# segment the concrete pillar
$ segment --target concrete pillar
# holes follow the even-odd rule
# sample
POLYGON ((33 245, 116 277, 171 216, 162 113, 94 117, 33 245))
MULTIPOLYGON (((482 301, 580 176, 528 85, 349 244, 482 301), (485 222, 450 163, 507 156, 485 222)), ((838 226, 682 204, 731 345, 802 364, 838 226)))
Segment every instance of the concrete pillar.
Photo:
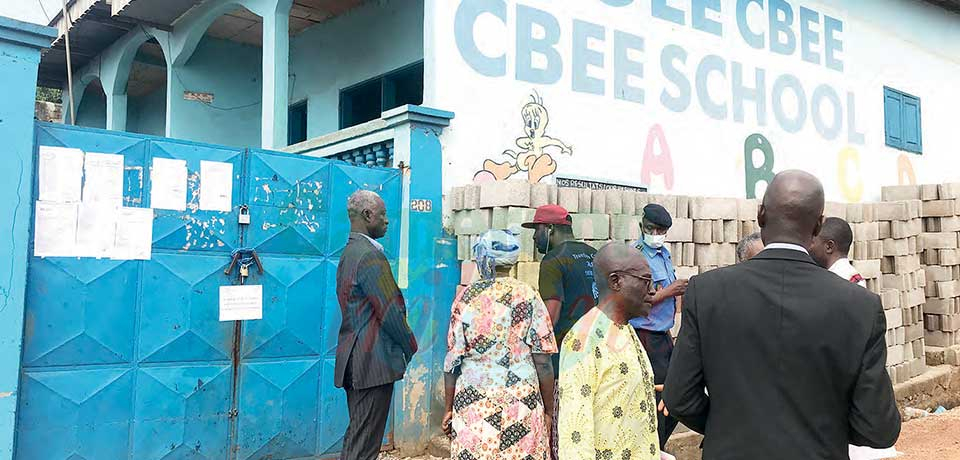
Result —
POLYGON ((106 130, 126 131, 127 111, 127 96, 125 93, 121 94, 115 94, 105 89, 105 93, 107 98, 106 126, 106 130))
POLYGON ((133 62, 141 45, 151 38, 156 38, 163 51, 168 70, 170 66, 170 48, 166 45, 169 41, 168 32, 146 27, 139 27, 132 30, 118 40, 98 57, 99 61, 96 66, 107 99, 106 130, 126 131, 127 119, 127 86, 133 62))
POLYGON ((0 254, 4 254, 0 268, 0 460, 12 459, 17 411, 23 326, 30 221, 32 214, 32 178, 34 168, 33 135, 34 105, 40 50, 49 46, 57 34, 56 29, 0 17, 0 101, 0 139, 3 139, 4 154, 0 156, 0 228, 4 228, 4 237, 0 239, 0 254))
POLYGON ((394 165, 402 171, 401 228, 398 280, 408 306, 408 318, 418 340, 419 350, 410 363, 405 378, 396 386, 394 409, 394 443, 403 455, 421 455, 432 436, 438 435, 444 408, 438 396, 443 382, 442 364, 446 350, 446 334, 451 306, 459 273, 455 242, 444 238, 442 227, 442 148, 438 136, 455 115, 450 112, 408 105, 384 112, 382 116, 394 130, 394 165), (432 204, 430 212, 410 212, 411 200, 428 200, 432 204), (410 258, 410 254, 433 254, 432 258, 419 256, 410 258))
MULTIPOLYGON (((83 95, 88 85, 89 81, 84 81, 76 76, 75 76, 72 93, 74 111, 78 110, 83 98, 83 95)), ((72 117, 70 111, 69 96, 70 92, 68 88, 68 83, 65 81, 62 88, 63 114, 64 123, 73 125, 77 123, 72 117)))
POLYGON ((187 116, 180 116, 181 108, 187 103, 183 98, 183 93, 184 89, 177 75, 183 68, 168 61, 167 70, 166 111, 165 118, 165 137, 176 138, 183 138, 183 125, 190 122, 187 116))
POLYGON ((288 71, 289 55, 289 14, 293 0, 266 0, 258 2, 252 2, 249 6, 251 10, 261 16, 263 20, 262 77, 261 147, 268 149, 279 149, 287 146, 288 92, 289 75, 288 71))

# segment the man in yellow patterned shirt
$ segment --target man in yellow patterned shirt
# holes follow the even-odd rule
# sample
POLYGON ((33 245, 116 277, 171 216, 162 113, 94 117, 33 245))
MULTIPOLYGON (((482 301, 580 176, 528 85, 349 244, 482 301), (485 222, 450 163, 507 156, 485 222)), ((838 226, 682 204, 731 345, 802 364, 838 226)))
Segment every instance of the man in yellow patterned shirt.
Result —
POLYGON ((561 350, 560 373, 559 454, 560 460, 656 460, 660 458, 653 372, 648 357, 628 321, 632 318, 649 314, 653 294, 651 272, 644 256, 639 250, 619 243, 611 243, 600 250, 595 259, 595 279, 600 292, 600 303, 580 319, 564 339, 561 350))

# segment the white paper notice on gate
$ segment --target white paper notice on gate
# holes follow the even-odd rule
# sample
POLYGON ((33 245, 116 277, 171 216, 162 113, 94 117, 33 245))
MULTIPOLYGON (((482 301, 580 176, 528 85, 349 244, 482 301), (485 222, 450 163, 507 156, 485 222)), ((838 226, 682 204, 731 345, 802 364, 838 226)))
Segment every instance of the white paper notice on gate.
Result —
POLYGON ((153 209, 147 208, 120 207, 118 211, 116 221, 116 234, 113 258, 119 260, 149 260, 151 256, 153 221, 154 216, 153 209))
POLYGON ((250 320, 262 319, 262 308, 263 298, 261 285, 237 285, 233 286, 220 286, 219 291, 219 321, 225 321, 250 320))
POLYGON ((186 210, 187 182, 187 166, 185 160, 180 160, 160 158, 154 158, 151 171, 151 207, 155 209, 164 209, 182 211, 186 210))
POLYGON ((232 211, 233 164, 231 163, 208 161, 201 160, 200 189, 200 197, 199 206, 200 210, 228 212, 232 211))
POLYGON ((84 170, 83 203, 102 203, 116 207, 123 205, 124 155, 87 152, 85 155, 84 170))
POLYGON ((39 181, 39 200, 43 201, 63 203, 79 202, 81 198, 81 186, 83 174, 84 152, 78 149, 46 146, 40 146, 39 151, 39 165, 38 169, 39 181))
POLYGON ((114 254, 118 210, 116 206, 100 203, 90 203, 84 202, 79 205, 77 225, 77 256, 82 257, 109 258, 114 254))
POLYGON ((34 252, 35 257, 76 257, 76 243, 78 208, 77 203, 62 203, 37 201, 35 213, 34 252))

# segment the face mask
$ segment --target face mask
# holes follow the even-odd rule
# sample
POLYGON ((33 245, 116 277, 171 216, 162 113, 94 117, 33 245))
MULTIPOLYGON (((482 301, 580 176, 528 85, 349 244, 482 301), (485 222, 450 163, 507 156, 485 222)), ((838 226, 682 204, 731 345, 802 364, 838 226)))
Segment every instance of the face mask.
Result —
POLYGON ((643 237, 644 243, 650 247, 656 249, 662 248, 664 244, 666 239, 666 235, 654 235, 644 234, 643 237))

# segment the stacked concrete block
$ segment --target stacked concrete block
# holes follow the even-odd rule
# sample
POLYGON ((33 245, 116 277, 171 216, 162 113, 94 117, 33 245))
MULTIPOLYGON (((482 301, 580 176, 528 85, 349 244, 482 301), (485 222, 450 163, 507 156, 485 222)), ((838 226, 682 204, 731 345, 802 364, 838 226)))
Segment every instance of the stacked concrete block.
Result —
MULTIPOLYGON (((632 216, 637 214, 636 205, 636 199, 637 193, 630 191, 623 191, 620 193, 621 209, 621 214, 626 215, 632 216)), ((642 205, 641 210, 642 212, 642 205)))
POLYGON ((922 262, 926 273, 927 285, 925 290, 926 300, 924 311, 924 319, 926 344, 931 347, 947 348, 960 345, 960 256, 960 200, 960 184, 932 184, 919 187, 922 200, 921 214, 923 221, 923 232, 920 236, 918 243, 923 252, 922 262))
POLYGON ((881 261, 878 259, 873 259, 871 260, 852 260, 852 263, 857 270, 865 280, 868 290, 881 295, 883 291, 882 284, 882 280, 881 261))
POLYGON ((638 192, 629 192, 634 194, 634 215, 642 215, 644 207, 651 202, 649 194, 638 192))
POLYGON ((578 191, 579 193, 578 212, 586 213, 590 213, 592 209, 592 190, 586 189, 579 189, 578 191))
POLYGON ((923 320, 923 310, 926 299, 924 289, 927 284, 926 274, 921 262, 921 251, 919 243, 922 231, 922 222, 920 218, 921 204, 919 200, 911 199, 876 203, 873 207, 874 217, 879 223, 878 232, 883 242, 881 265, 881 272, 885 275, 894 275, 883 279, 898 284, 894 287, 883 284, 884 288, 897 288, 900 293, 900 304, 903 332, 903 363, 897 369, 897 381, 901 382, 919 375, 926 370, 924 349, 925 339, 923 320), (900 277, 899 283, 894 279, 900 277))
POLYGON ((758 207, 758 200, 750 200, 730 198, 678 197, 677 214, 690 218, 674 218, 674 227, 668 235, 668 241, 682 242, 681 257, 673 256, 674 264, 685 269, 692 269, 698 273, 736 263, 736 244, 744 237, 758 230, 756 219, 758 207))
MULTIPOLYGON (((496 185, 483 184, 458 188, 451 191, 454 207, 453 226, 459 240, 461 258, 468 259, 472 257, 469 250, 479 234, 488 228, 507 228, 532 218, 534 204, 556 203, 566 208, 573 216, 574 237, 598 248, 610 241, 633 243, 639 239, 643 208, 651 202, 664 206, 673 217, 674 223, 667 236, 667 248, 671 253, 675 265, 682 274, 699 273, 736 263, 735 247, 742 237, 759 230, 756 221, 758 201, 728 198, 708 198, 649 194, 630 191, 563 188, 524 184, 496 185)), ((522 242, 521 262, 535 262, 538 258, 532 247, 522 242)), ((532 233, 525 229, 521 237, 522 241, 532 240, 532 233)))
POLYGON ((445 196, 444 198, 449 204, 450 211, 459 211, 464 209, 464 187, 453 187, 445 196))
POLYGON ((680 243, 693 242, 694 221, 692 219, 682 218, 673 218, 673 225, 667 235, 667 241, 675 243, 680 242, 680 243))
POLYGON ((558 189, 556 186, 547 184, 535 184, 531 186, 530 193, 530 202, 529 206, 534 209, 541 206, 551 204, 558 204, 558 189))
POLYGON ((462 209, 480 209, 480 186, 475 184, 470 184, 463 187, 462 209))
POLYGON ((614 240, 628 242, 633 242, 638 240, 640 236, 640 224, 641 220, 640 216, 618 214, 611 217, 611 239, 614 240))
MULTIPOLYGON (((887 202, 828 206, 825 213, 845 218, 850 224, 854 234, 854 244, 850 255, 854 265, 865 279, 869 290, 881 296, 886 317, 887 368, 894 383, 901 383, 925 371, 923 314, 925 275, 918 246, 921 227, 920 214, 920 202, 916 200, 900 200, 887 202)), ((888 192, 887 196, 897 197, 914 195, 898 191, 898 193, 888 192)))
POLYGON ((601 195, 605 201, 605 212, 612 215, 616 215, 625 214, 623 203, 623 191, 619 190, 607 190, 601 195))
POLYGON ((479 190, 479 208, 486 208, 501 207, 510 206, 529 207, 531 203, 531 193, 532 187, 528 182, 522 181, 493 181, 482 183, 479 190))
POLYGON ((453 219, 454 230, 457 235, 464 235, 479 234, 491 228, 492 220, 492 212, 488 209, 480 210, 467 210, 456 212, 453 219))
POLYGON ((572 214, 574 238, 581 240, 595 241, 600 240, 605 241, 610 239, 610 226, 611 218, 609 214, 601 213, 581 214, 572 214))
POLYGON ((674 218, 687 219, 690 217, 689 213, 691 197, 685 196, 678 196, 677 199, 678 200, 677 207, 677 214, 674 218))
MULTIPOLYGON (((605 191, 591 191, 591 205, 588 211, 593 214, 607 214, 607 202, 606 195, 605 191)), ((581 212, 585 212, 582 209, 581 212)))
POLYGON ((825 203, 824 214, 825 217, 835 217, 843 219, 847 219, 847 204, 843 203, 829 202, 825 203))
MULTIPOLYGON (((671 195, 648 195, 648 203, 654 203, 659 204, 664 207, 671 216, 678 216, 679 197, 671 195)), ((642 215, 642 207, 638 212, 642 215)))
MULTIPOLYGON (((846 218, 855 233, 850 259, 866 281, 869 290, 881 296, 888 329, 886 333, 888 371, 896 384, 923 373, 926 364, 960 363, 960 184, 932 184, 928 185, 883 187, 881 203, 825 203, 824 216, 846 218)), ((558 203, 572 213, 575 237, 599 249, 610 241, 632 243, 640 238, 640 225, 645 204, 661 203, 673 217, 674 225, 668 233, 666 247, 671 252, 678 278, 688 278, 735 262, 735 245, 742 237, 759 230, 756 220, 758 200, 657 195, 630 191, 565 188, 519 181, 468 185, 451 189, 445 199, 445 226, 456 235, 462 267, 461 289, 478 277, 471 249, 480 235, 489 228, 511 228, 531 219, 536 206, 558 203)), ((533 249, 532 230, 523 229, 521 236, 521 257, 512 274, 535 287, 538 283, 540 255, 533 249)))
POLYGON ((563 187, 558 189, 558 204, 564 208, 569 212, 576 213, 580 211, 580 189, 563 187))
MULTIPOLYGON (((851 256, 870 289, 882 297, 887 323, 888 370, 895 382, 900 383, 924 371, 926 337, 934 336, 934 340, 955 340, 960 325, 960 296, 960 187, 950 188, 941 196, 939 188, 926 189, 903 187, 883 192, 891 201, 869 204, 826 203, 824 214, 847 219, 854 230, 855 240, 851 256)), ((678 278, 688 278, 713 269, 735 263, 735 245, 742 237, 759 230, 756 220, 758 201, 754 200, 656 195, 626 191, 576 189, 519 183, 471 185, 455 188, 448 199, 452 210, 452 227, 458 238, 460 258, 464 261, 462 283, 466 285, 477 278, 471 250, 479 235, 488 228, 511 228, 531 219, 536 206, 557 202, 573 214, 574 237, 599 249, 611 240, 630 243, 639 239, 643 207, 649 203, 661 203, 671 214, 675 223, 668 234, 666 246, 671 251, 678 278)), ((536 287, 539 274, 539 262, 532 243, 532 231, 523 229, 521 259, 513 271, 516 277, 536 287)))

